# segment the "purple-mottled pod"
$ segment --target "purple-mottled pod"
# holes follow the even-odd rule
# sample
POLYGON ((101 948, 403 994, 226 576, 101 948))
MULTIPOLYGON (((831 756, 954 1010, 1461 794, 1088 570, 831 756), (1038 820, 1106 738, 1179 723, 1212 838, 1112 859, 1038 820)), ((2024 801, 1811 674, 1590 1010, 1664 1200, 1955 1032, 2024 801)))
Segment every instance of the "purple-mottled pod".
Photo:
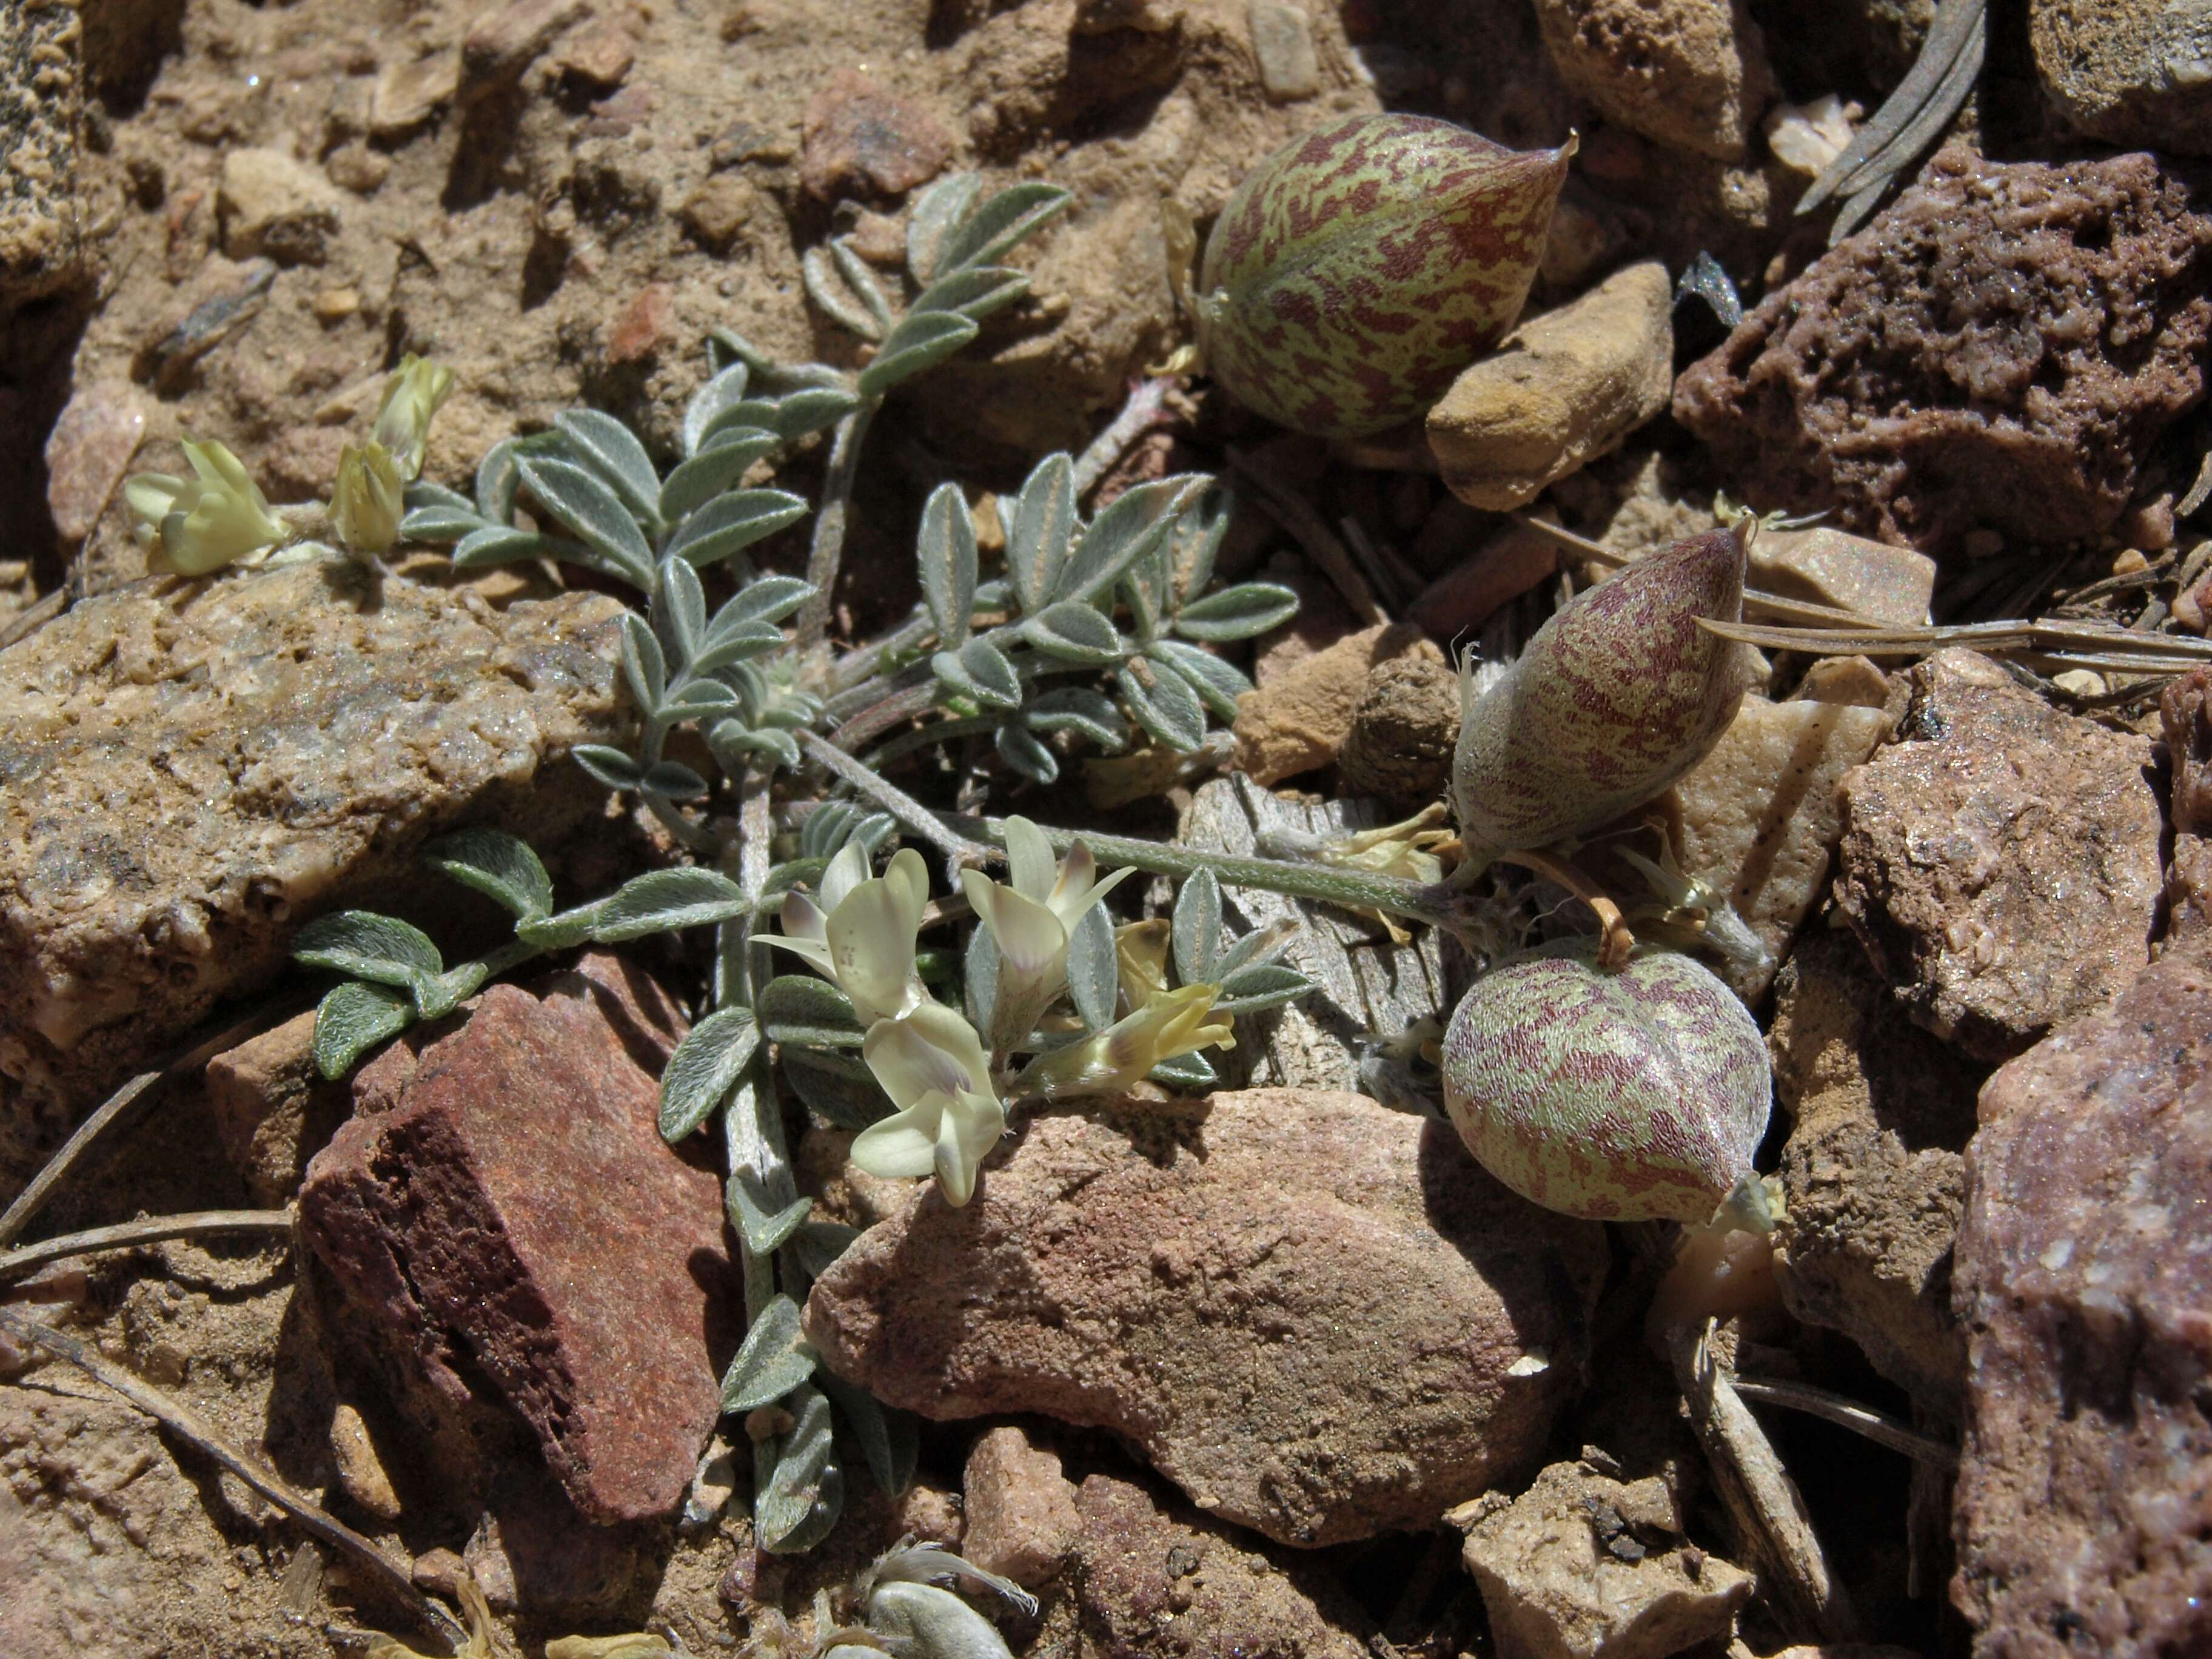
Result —
POLYGON ((1547 1209, 1590 1219, 1706 1222, 1750 1173, 1771 1109, 1771 1066, 1760 1030, 1742 1003, 1716 975, 1684 954, 1640 948, 1618 972, 1598 969, 1592 939, 1564 940, 1507 959, 1475 981, 1456 1008, 1444 1038, 1442 1059, 1446 1103, 1453 1125, 1478 1162, 1506 1185, 1547 1209))
POLYGON ((1279 423, 1314 435, 1342 438, 1374 433, 1423 415, 1463 369, 1513 325, 1534 275, 1574 143, 1545 152, 1513 152, 1439 118, 1378 113, 1343 119, 1265 158, 1231 197, 1207 240, 1200 278, 1198 344, 1209 372, 1239 400, 1279 423))
POLYGON ((1503 852, 1532 850, 1594 830, 1651 799, 1708 754, 1736 714, 1746 684, 1742 647, 1698 626, 1700 619, 1741 621, 1750 520, 1644 556, 1568 603, 1542 625, 1512 665, 1464 714, 1450 773, 1449 799, 1473 869, 1503 852))

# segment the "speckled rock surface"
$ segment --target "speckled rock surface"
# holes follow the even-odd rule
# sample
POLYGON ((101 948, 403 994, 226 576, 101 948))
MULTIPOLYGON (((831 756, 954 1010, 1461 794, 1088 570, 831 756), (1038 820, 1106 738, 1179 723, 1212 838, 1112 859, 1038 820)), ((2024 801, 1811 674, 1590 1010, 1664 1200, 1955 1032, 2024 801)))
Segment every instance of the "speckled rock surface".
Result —
POLYGON ((1058 1576, 1081 1537, 1084 1524, 1077 1509, 1075 1486, 1065 1476, 1059 1455, 1034 1443, 1020 1427, 1007 1425, 988 1431, 970 1449, 964 1468, 963 1485, 964 1528, 959 1543, 965 1559, 1034 1589, 1058 1576))
POLYGON ((2018 1052, 2062 1019, 2101 1006, 2146 963, 2160 890, 2162 815, 2148 776, 2150 743, 2063 713, 2014 684, 1995 661, 1954 647, 1911 670, 1912 700, 1894 743, 1844 778, 1837 903, 1917 1022, 1982 1058, 2000 1059, 2018 1052))
POLYGON ((76 7, 15 5, 0 11, 0 313, 51 293, 85 276, 83 257, 84 211, 76 197, 82 88, 82 28, 76 7))
POLYGON ((1881 621, 1901 626, 1926 625, 1936 575, 1935 562, 1917 552, 1821 526, 1802 530, 1764 530, 1753 544, 1750 557, 1753 582, 1771 592, 1856 611, 1881 621))
POLYGON ((932 1192, 861 1237, 814 1286, 805 1332, 832 1368, 893 1403, 941 1419, 1026 1411, 1115 1430, 1204 1509, 1286 1542, 1314 1546, 1425 1525, 1534 1455, 1556 1409, 1578 1383, 1605 1254, 1600 1230, 1536 1210, 1481 1173, 1448 1130, 1344 1093, 1257 1089, 1149 1112, 1042 1115, 1018 1129, 1010 1156, 987 1167, 973 1204, 954 1211, 932 1192))
POLYGON ((2030 0, 2027 27, 2039 76, 2051 103, 2081 134, 2117 145, 2153 147, 2202 155, 2212 153, 2212 9, 2189 0, 2030 0))
POLYGON ((1843 528, 1937 552, 1979 526, 2031 542, 2057 542, 2106 530, 2127 509, 2149 445, 2205 394, 2204 346, 2212 335, 2212 209, 2202 173, 2142 153, 2059 164, 1983 162, 1956 148, 1943 150, 1890 210, 1761 302, 1721 347, 1686 371, 1675 384, 1674 411, 1759 509, 1834 510, 1843 528))
POLYGON ((1334 763, 1349 735, 1371 672, 1382 664, 1405 656, 1424 656, 1441 665, 1442 653, 1417 625, 1377 623, 1315 652, 1241 699, 1233 728, 1237 766, 1265 786, 1334 763))
POLYGON ((1842 1331, 1866 1353, 1875 1369, 1923 1402, 1955 1420, 1964 1410, 1965 1340, 1952 1308, 1953 1248, 1963 1198, 1962 1152, 1974 1127, 1974 1101, 1984 1069, 1907 1021, 1848 933, 1826 929, 1802 942, 1780 974, 1769 1039, 1778 1102, 1794 1121, 1780 1164, 1788 1213, 1777 1233, 1776 1275, 1788 1308, 1801 1320, 1842 1331))
POLYGON ((1081 1651, 1104 1659, 1206 1659, 1233 1655, 1239 1659, 1362 1659, 1370 1652, 1362 1638, 1372 1624, 1325 1568, 1259 1547, 1231 1528, 1134 1481, 1098 1473, 1084 1480, 1075 1498, 1082 1524, 1081 1651))
POLYGON ((374 604, 349 568, 315 563, 191 584, 149 583, 88 601, 0 656, 0 1191, 12 1191, 72 1110, 209 1011, 219 998, 264 986, 279 969, 292 930, 331 902, 378 886, 421 886, 411 857, 422 839, 465 820, 499 822, 544 843, 604 806, 605 792, 560 758, 574 742, 608 739, 623 729, 612 676, 615 600, 583 592, 497 609, 465 585, 445 589, 391 575, 374 604))
POLYGON ((1763 33, 1742 0, 1675 0, 1661 6, 1634 0, 1538 0, 1536 9, 1551 55, 1568 88, 1613 120, 1668 146, 1726 161, 1740 161, 1776 88, 1765 58, 1763 33))
POLYGON ((1969 1333, 1969 1415, 1954 1518, 1960 1559, 1953 1596, 1978 1627, 1981 1659, 2053 1659, 2091 1650, 2123 1659, 2202 1650, 2212 1639, 2212 1554, 2205 1510, 2212 1448, 2203 1402, 2212 1382, 2212 1255, 2202 1218, 2212 1186, 2212 972, 2201 949, 2170 955, 2142 974, 2107 1010, 2069 1024, 1995 1074, 1980 1097, 1981 1127, 1967 1156, 1967 1202, 1958 1244, 1954 1297, 1969 1333))
POLYGON ((2196 937, 2212 930, 2212 672, 2199 668, 2168 684, 2160 696, 2161 726, 2172 776, 2169 815, 2172 835, 2166 884, 2169 939, 2196 937))
POLYGON ((1521 1495, 1484 1516, 1468 1532, 1462 1559, 1480 1586, 1500 1659, 1661 1659, 1732 1635, 1735 1611, 1750 1597, 1755 1580, 1741 1567, 1686 1546, 1680 1516, 1665 1481, 1655 1475, 1624 1484, 1579 1462, 1553 1464, 1521 1495))
POLYGON ((310 1165, 301 1194, 301 1231, 322 1265, 388 1347, 394 1368, 459 1412, 480 1376, 532 1426, 550 1468, 584 1519, 601 1524, 664 1516, 680 1500, 719 1413, 718 1368, 735 1346, 709 1348, 726 1331, 735 1279, 726 1249, 719 1181, 682 1160, 658 1136, 656 1069, 683 1030, 681 1015, 651 981, 604 957, 540 999, 509 984, 491 987, 462 1028, 411 1054, 393 1048, 406 1074, 390 1108, 353 1118, 310 1165))

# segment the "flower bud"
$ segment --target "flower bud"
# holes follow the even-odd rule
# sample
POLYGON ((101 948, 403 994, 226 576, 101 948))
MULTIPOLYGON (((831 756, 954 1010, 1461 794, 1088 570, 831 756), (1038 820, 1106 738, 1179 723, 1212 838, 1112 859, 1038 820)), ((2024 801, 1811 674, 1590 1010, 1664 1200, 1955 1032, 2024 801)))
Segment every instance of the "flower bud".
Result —
POLYGON ((1645 556, 1572 600, 1543 624, 1513 665, 1466 710, 1451 768, 1450 801, 1470 858, 1480 864, 1500 852, 1534 849, 1595 829, 1650 800, 1704 758, 1735 716, 1745 683, 1741 647, 1698 626, 1700 618, 1740 621, 1747 545, 1747 520, 1735 528, 1710 532, 1645 556))
POLYGON ((1468 364, 1494 343, 1516 320, 1536 270, 1574 141, 1553 152, 1512 152, 1443 120, 1404 114, 1370 114, 1340 121, 1268 155, 1230 198, 1206 245, 1198 302, 1198 344, 1209 372, 1242 402, 1284 425, 1324 438, 1368 434, 1423 415, 1468 364))
POLYGON ((1702 1224, 1746 1182, 1768 1121, 1773 1085, 1765 1040, 1743 1003, 1714 975, 1686 955, 1644 948, 1616 972, 1596 967, 1595 941, 1574 939, 1511 957, 1474 982, 1455 1012, 1443 1045, 1446 1109, 1463 1142, 1490 1173, 1533 1202, 1568 1215, 1608 1221, 1668 1218, 1702 1224))
POLYGON ((396 543, 404 511, 404 483, 392 457, 381 443, 373 441, 364 446, 346 445, 342 451, 331 507, 331 520, 336 534, 347 547, 361 553, 380 554, 396 543))
POLYGON ((386 449, 403 481, 411 481, 420 476, 432 419, 453 391, 454 377, 451 369, 409 354, 387 381, 373 429, 373 441, 386 449))

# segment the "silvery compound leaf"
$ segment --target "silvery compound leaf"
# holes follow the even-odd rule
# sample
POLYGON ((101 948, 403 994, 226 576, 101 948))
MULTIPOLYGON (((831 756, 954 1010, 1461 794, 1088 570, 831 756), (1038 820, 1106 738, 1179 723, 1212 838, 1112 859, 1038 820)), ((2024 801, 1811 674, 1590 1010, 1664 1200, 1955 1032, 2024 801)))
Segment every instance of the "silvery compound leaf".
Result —
POLYGON ((690 1029, 669 1058, 661 1079, 659 1125, 663 1138, 673 1145, 693 1133, 718 1106, 759 1049, 760 1032, 751 1011, 731 1007, 712 1013, 690 1029))
POLYGON ((1018 708, 1023 697, 1019 676, 1007 656, 988 639, 977 638, 971 640, 957 652, 939 651, 931 658, 932 672, 939 681, 986 708, 1018 708))
POLYGON ((1018 774, 1042 786, 1056 782, 1060 770, 1058 758, 1048 746, 1024 725, 1011 720, 999 726, 994 734, 994 747, 1006 763, 1018 774))
POLYGON ((791 1254, 810 1278, 819 1278, 842 1256, 860 1237, 859 1230, 842 1224, 810 1220, 795 1232, 789 1245, 791 1254))
POLYGON ((487 521, 504 526, 512 520, 516 493, 520 481, 517 463, 520 453, 521 440, 511 436, 495 444, 482 457, 476 470, 473 486, 477 509, 487 521))
POLYGON ((1170 534, 1167 559, 1173 575, 1173 598, 1179 605, 1202 592, 1211 580, 1218 550, 1233 515, 1234 496, 1228 486, 1216 480, 1179 516, 1170 534))
POLYGON ((1040 181, 1024 181, 1000 191, 957 222, 939 245, 933 276, 941 276, 967 268, 990 264, 1041 228, 1073 200, 1070 191, 1040 181))
POLYGON ((776 402, 774 428, 788 441, 830 428, 857 407, 860 400, 853 392, 834 386, 805 386, 788 393, 776 402))
POLYGON ((1250 1013, 1280 1006, 1316 989, 1315 981, 1292 969, 1275 963, 1250 963, 1229 971, 1216 966, 1224 995, 1215 1005, 1216 1012, 1233 1015, 1250 1013))
POLYGON ((970 268, 947 276, 930 284, 915 301, 911 308, 914 313, 949 312, 977 321, 1019 299, 1029 291, 1030 282, 1025 273, 1006 267, 992 265, 970 268))
POLYGON ((1008 534, 1006 565, 1024 614, 1034 614, 1050 602, 1070 553, 1076 526, 1076 507, 1071 459, 1065 453, 1055 453, 1041 461, 1027 477, 1016 501, 1008 534))
POLYGON ((950 483, 939 485, 928 497, 922 514, 917 547, 920 577, 924 596, 944 645, 956 649, 969 639, 977 576, 978 552, 974 526, 967 503, 958 486, 950 483))
POLYGON ((1243 583, 1185 605, 1175 618, 1176 630, 1188 639, 1216 642, 1237 641, 1255 636, 1285 623, 1299 610, 1299 599, 1292 590, 1268 582, 1243 583))
POLYGON ((944 360, 975 338, 979 325, 956 313, 935 312, 910 313, 884 338, 877 358, 860 371, 857 384, 863 397, 880 397, 895 386, 944 360))
POLYGON ((842 990, 823 980, 804 975, 781 975, 769 981, 756 997, 756 1012, 764 1034, 774 1042, 812 1047, 860 1047, 864 1033, 852 1002, 842 990))
POLYGON ((834 238, 829 245, 830 255, 845 284, 866 309, 878 331, 865 337, 878 339, 894 325, 891 306, 873 271, 852 247, 849 235, 834 238))
POLYGON ((456 542, 474 530, 486 527, 487 522, 470 498, 447 488, 418 479, 405 485, 403 500, 406 509, 398 530, 404 539, 440 542, 456 542))
POLYGON ((1218 879, 1210 869, 1203 869, 1184 880, 1176 899, 1171 922, 1171 944, 1180 984, 1193 985, 1212 981, 1221 947, 1222 920, 1222 896, 1218 879))
POLYGON ((621 617, 620 662, 628 687, 637 707, 648 716, 658 709, 667 688, 665 660, 659 641, 643 618, 626 611, 621 617))
POLYGON ((520 918, 541 917, 551 914, 554 895, 551 881, 541 860, 527 842, 507 832, 487 828, 470 828, 447 834, 426 844, 422 857, 434 869, 489 896, 520 918))
POLYGON ((686 683, 664 700, 656 718, 667 721, 697 719, 734 708, 738 701, 736 691, 720 682, 710 679, 696 679, 686 683))
POLYGON ((1068 988, 1074 1005, 1089 1030, 1100 1030, 1114 1023, 1118 987, 1118 965, 1112 920, 1102 902, 1088 908, 1071 933, 1067 963, 1068 988))
POLYGON ((995 1018, 998 980, 1001 966, 1001 956, 988 927, 978 926, 971 931, 964 954, 963 972, 964 1006, 969 1023, 980 1034, 992 1031, 995 1018))
POLYGON ((651 588, 654 558, 636 520, 598 474, 570 461, 546 456, 524 454, 516 463, 523 480, 544 511, 602 556, 610 570, 642 590, 651 588))
POLYGON ((963 173, 945 176, 918 195, 910 211, 907 239, 908 270, 917 283, 929 283, 939 274, 940 247, 948 231, 968 215, 980 193, 982 181, 978 173, 963 173))
POLYGON ((711 425, 719 413, 744 399, 749 373, 745 364, 738 361, 720 370, 703 384, 687 404, 683 422, 682 440, 684 454, 688 457, 696 453, 706 439, 711 425))
POLYGON ((734 881, 713 870, 693 868, 655 871, 632 878, 600 903, 592 937, 599 943, 618 942, 654 933, 705 925, 745 915, 750 908, 743 890, 734 881))
POLYGON ((1092 600, 1109 592, 1135 562, 1153 553, 1164 540, 1176 516, 1209 481, 1200 475, 1179 475, 1137 485, 1121 494, 1085 529, 1057 584, 1054 597, 1066 599, 1092 600))
POLYGON ((679 665, 690 664, 702 641, 708 622, 703 589, 695 568, 682 558, 672 556, 662 562, 659 580, 649 607, 654 628, 668 656, 679 665))
POLYGON ((880 1636, 908 1643, 918 1659, 1011 1659, 1010 1650, 995 1627, 957 1595, 932 1584, 895 1582, 878 1585, 869 1598, 869 1627, 880 1636))
POLYGON ((662 522, 673 526, 708 501, 737 486, 747 471, 781 441, 775 433, 755 427, 732 427, 716 429, 702 449, 678 466, 662 485, 659 504, 662 522))
POLYGON ((349 981, 331 988, 318 1006, 311 1052, 319 1073, 327 1080, 343 1077, 366 1051, 406 1028, 416 1018, 411 1003, 404 994, 384 985, 349 981))
POLYGON ((739 489, 718 495, 694 512, 671 533, 665 550, 698 566, 720 562, 805 516, 809 505, 801 498, 780 489, 739 489))
POLYGON ((1164 661, 1174 666, 1190 684, 1207 708, 1226 721, 1233 721, 1238 711, 1238 699, 1254 689, 1251 682, 1234 665, 1200 647, 1174 640, 1162 640, 1147 647, 1146 655, 1156 661, 1164 661))
POLYGON ((410 989, 443 971, 442 956, 433 940, 404 921, 367 911, 346 910, 321 916, 301 929, 294 945, 293 959, 308 966, 326 969, 375 982, 410 989))
POLYGON ((768 1303, 749 1329, 741 1347, 726 1373, 721 1386, 721 1410, 726 1413, 740 1414, 780 1400, 814 1375, 817 1357, 800 1335, 800 1310, 790 1297, 778 1294, 768 1303))
POLYGON ((781 1057, 783 1079, 804 1106, 836 1127, 858 1132, 890 1113, 893 1106, 864 1063, 842 1052, 792 1046, 783 1049, 781 1057))
POLYGON ((647 526, 657 525, 660 483, 657 471, 640 440, 621 421, 596 410, 574 409, 556 416, 555 425, 573 453, 596 471, 610 486, 626 507, 647 526))
POLYGON ((1147 1075, 1151 1080, 1182 1091, 1207 1090, 1218 1081, 1218 1074, 1214 1066, 1200 1053, 1189 1053, 1160 1061, 1147 1075))
POLYGON ((772 1470, 756 1494, 755 1534, 760 1547, 775 1553, 798 1553, 811 1547, 828 1534, 842 1511, 842 1474, 834 1457, 830 1409, 824 1395, 804 1384, 790 1399, 799 1419, 795 1427, 778 1442, 772 1470))
POLYGON ((1195 750, 1205 741, 1205 712, 1193 687, 1176 671, 1158 662, 1141 659, 1130 661, 1115 672, 1116 683, 1130 714, 1154 740, 1179 753, 1195 750))
POLYGON ((1112 752, 1126 747, 1129 736, 1127 719, 1111 698, 1092 686, 1066 686, 1046 693, 1028 703, 1023 712, 1023 720, 1035 731, 1073 730, 1112 752))
POLYGON ((550 539, 538 532, 489 524, 467 532, 456 545, 451 561, 456 568, 476 568, 542 556, 562 556, 550 544, 550 539))
POLYGON ((764 1206, 765 1183, 750 1172, 739 1172, 727 1186, 726 1210, 750 1252, 757 1258, 770 1255, 795 1237, 811 1212, 812 1201, 804 1196, 789 1201, 780 1210, 772 1212, 764 1206))
POLYGON ((802 283, 810 299, 840 325, 867 342, 881 341, 888 324, 888 305, 871 279, 867 279, 875 303, 869 303, 869 295, 855 288, 830 248, 817 246, 804 252, 801 264, 802 283))
POLYGON ((884 1407, 865 1390, 847 1382, 825 1368, 817 1368, 813 1380, 842 1415, 854 1440, 857 1441, 880 1492, 898 1498, 912 1485, 918 1460, 919 1437, 917 1420, 911 1413, 884 1407))
POLYGON ((607 745, 578 744, 570 750, 570 758, 602 786, 617 791, 635 790, 641 781, 645 769, 635 759, 622 750, 607 745))
POLYGON ((1130 647, 1109 619, 1091 605, 1074 601, 1060 601, 1024 619, 1018 630, 1024 641, 1043 655, 1094 667, 1118 662, 1129 654, 1130 647))

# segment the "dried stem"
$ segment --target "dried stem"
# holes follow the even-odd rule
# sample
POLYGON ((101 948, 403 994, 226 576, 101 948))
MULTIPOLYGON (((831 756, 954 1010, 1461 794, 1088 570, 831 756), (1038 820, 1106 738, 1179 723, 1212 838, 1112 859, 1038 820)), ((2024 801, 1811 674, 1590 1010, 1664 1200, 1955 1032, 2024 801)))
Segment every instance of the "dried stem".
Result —
POLYGON ((311 1499, 232 1446, 193 1408, 165 1395, 59 1330, 0 1304, 0 1333, 61 1358, 118 1394, 238 1478, 315 1536, 361 1564, 425 1626, 457 1647, 468 1635, 443 1607, 422 1595, 413 1584, 410 1568, 385 1553, 374 1542, 341 1522, 311 1499))
POLYGON ((1137 439, 1164 417, 1165 397, 1176 383, 1173 376, 1158 376, 1133 382, 1122 409, 1112 422, 1097 435, 1072 465, 1072 487, 1076 498, 1085 497, 1137 439))
POLYGON ((866 398, 841 420, 835 429, 822 499, 817 508, 805 578, 816 589, 799 611, 796 620, 795 645, 802 657, 821 643, 826 634, 834 590, 840 569, 860 447, 872 418, 881 404, 880 398, 866 398))
POLYGON ((1778 1406, 1817 1416, 1906 1455, 1949 1473, 1960 1466, 1957 1447, 1922 1433, 1904 1422, 1830 1391, 1799 1382, 1738 1376, 1732 1380, 1735 1391, 1745 1400, 1778 1406))
POLYGON ((1279 522, 1337 588, 1362 627, 1389 622, 1364 578, 1359 573, 1347 548, 1306 501, 1271 476, 1248 456, 1233 450, 1228 453, 1232 471, 1250 486, 1260 505, 1279 522))
POLYGON ((203 1212, 139 1219, 64 1236, 0 1253, 0 1284, 16 1280, 53 1261, 100 1251, 131 1248, 170 1240, 259 1233, 289 1234, 295 1216, 289 1208, 272 1210, 231 1210, 203 1212))
POLYGON ((1531 871, 1562 888, 1590 908, 1598 919, 1601 930, 1597 966, 1613 971, 1625 966, 1637 943, 1618 905, 1573 865, 1539 850, 1500 851, 1491 861, 1513 864, 1531 871))

